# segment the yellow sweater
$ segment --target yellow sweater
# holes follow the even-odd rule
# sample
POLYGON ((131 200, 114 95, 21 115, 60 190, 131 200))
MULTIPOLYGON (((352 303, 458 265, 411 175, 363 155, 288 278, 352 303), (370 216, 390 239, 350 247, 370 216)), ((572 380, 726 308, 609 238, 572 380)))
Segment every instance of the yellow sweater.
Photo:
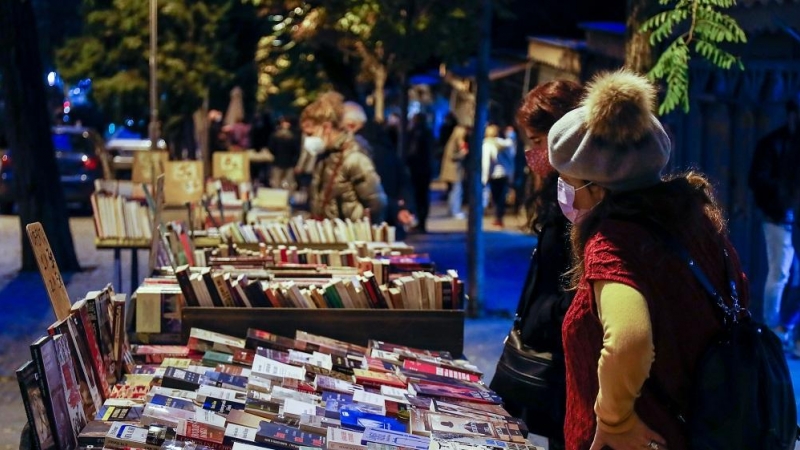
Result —
POLYGON ((609 433, 621 433, 629 430, 635 422, 634 402, 640 394, 643 385, 649 374, 654 357, 654 348, 649 310, 644 296, 634 288, 618 282, 599 281, 594 283, 594 290, 599 316, 604 332, 603 345, 598 366, 599 391, 594 408, 600 428, 609 433))

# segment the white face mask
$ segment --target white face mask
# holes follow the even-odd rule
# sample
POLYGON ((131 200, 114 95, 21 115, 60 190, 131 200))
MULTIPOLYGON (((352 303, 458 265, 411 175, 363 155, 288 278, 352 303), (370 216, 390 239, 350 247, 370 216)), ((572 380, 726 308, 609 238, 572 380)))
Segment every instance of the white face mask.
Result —
POLYGON ((565 182, 560 176, 557 181, 557 199, 563 214, 570 222, 574 223, 580 219, 585 214, 587 210, 578 209, 574 207, 574 202, 577 191, 583 189, 592 184, 592 182, 589 182, 578 188, 576 188, 565 182))
POLYGON ((306 136, 303 140, 303 146, 305 150, 312 155, 316 156, 324 151, 325 146, 324 142, 322 138, 317 136, 306 136))

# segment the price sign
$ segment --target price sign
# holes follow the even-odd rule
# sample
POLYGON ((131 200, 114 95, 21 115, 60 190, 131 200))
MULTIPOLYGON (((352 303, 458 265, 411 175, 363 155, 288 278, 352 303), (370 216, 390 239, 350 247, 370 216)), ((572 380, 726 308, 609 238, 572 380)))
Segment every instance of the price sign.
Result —
POLYGON ((137 183, 142 183, 151 184, 154 178, 164 173, 164 166, 168 159, 168 152, 164 151, 135 151, 133 157, 133 162, 131 178, 132 182, 137 183))
POLYGON ((70 316, 71 303, 53 253, 41 223, 37 222, 26 225, 26 231, 34 253, 40 273, 42 277, 50 300, 56 316, 59 321, 65 319, 70 316))
POLYGON ((250 167, 248 154, 245 152, 214 152, 213 158, 212 176, 216 179, 220 179, 225 178, 234 182, 245 182, 250 180, 250 167))
POLYGON ((171 205, 182 205, 188 202, 197 202, 202 198, 203 192, 203 169, 201 161, 171 161, 166 163, 164 196, 165 194, 165 203, 171 205))

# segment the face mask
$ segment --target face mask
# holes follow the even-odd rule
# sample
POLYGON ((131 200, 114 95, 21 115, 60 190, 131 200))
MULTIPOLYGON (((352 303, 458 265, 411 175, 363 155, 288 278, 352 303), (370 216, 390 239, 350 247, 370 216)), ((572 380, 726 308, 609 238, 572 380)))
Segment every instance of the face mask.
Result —
POLYGON ((543 178, 545 177, 554 171, 553 167, 550 165, 546 151, 527 149, 524 153, 527 166, 532 172, 543 178))
POLYGON ((317 136, 306 136, 303 141, 303 146, 305 150, 312 155, 316 156, 323 151, 325 146, 322 138, 317 136))
POLYGON ((575 223, 586 213, 586 210, 578 209, 574 207, 574 200, 577 191, 583 189, 592 184, 592 182, 589 182, 578 188, 572 186, 559 177, 557 181, 557 199, 563 214, 570 222, 575 223))

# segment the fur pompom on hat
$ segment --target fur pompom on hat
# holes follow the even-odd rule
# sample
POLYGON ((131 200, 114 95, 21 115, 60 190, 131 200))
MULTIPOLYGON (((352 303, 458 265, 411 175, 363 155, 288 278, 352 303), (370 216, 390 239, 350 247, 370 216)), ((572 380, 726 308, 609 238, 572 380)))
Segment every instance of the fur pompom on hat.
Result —
POLYGON ((656 89, 646 78, 627 70, 598 75, 586 88, 587 93, 580 107, 566 114, 551 127, 548 135, 549 161, 558 172, 574 178, 589 181, 615 192, 634 190, 657 184, 661 179, 662 172, 669 160, 671 149, 670 139, 657 118, 652 112, 656 99, 656 89))

